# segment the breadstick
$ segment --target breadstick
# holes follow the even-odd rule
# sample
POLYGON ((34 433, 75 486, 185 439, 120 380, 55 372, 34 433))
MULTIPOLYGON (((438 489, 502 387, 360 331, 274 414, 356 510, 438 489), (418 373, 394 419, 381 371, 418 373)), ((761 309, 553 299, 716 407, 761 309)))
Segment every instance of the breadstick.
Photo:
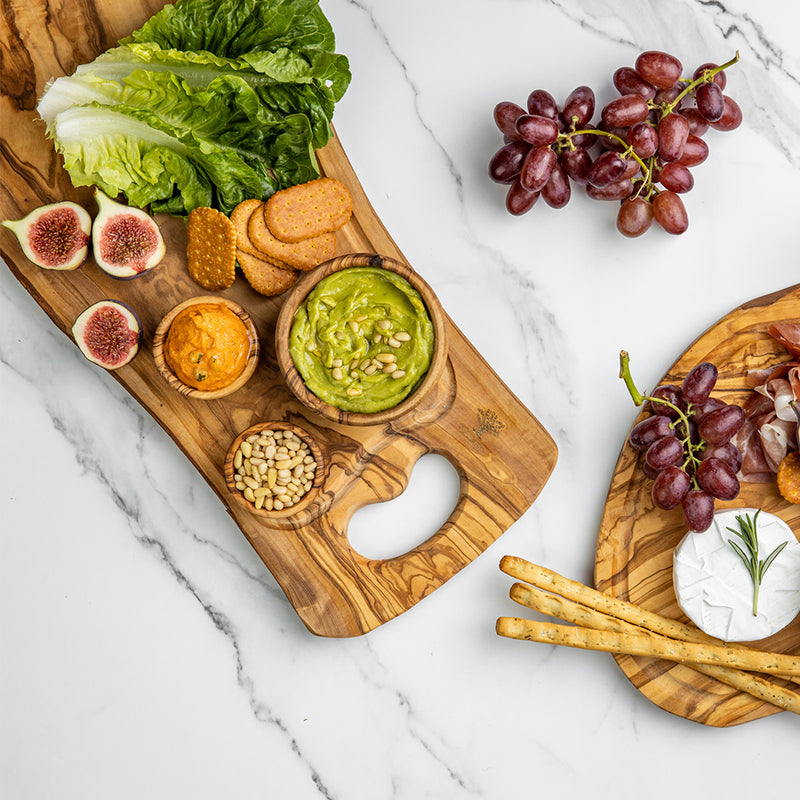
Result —
MULTIPOLYGON (((607 615, 567 599, 548 594, 534 587, 516 582, 510 589, 510 597, 517 602, 541 612, 585 627, 627 633, 642 633, 643 630, 627 622, 607 615)), ((747 693, 758 699, 796 714, 800 714, 800 695, 790 690, 757 675, 727 667, 698 664, 691 664, 691 668, 736 689, 747 693)))
POLYGON ((660 658, 672 661, 717 665, 753 671, 800 676, 800 657, 734 647, 695 643, 646 635, 621 633, 504 617, 497 620, 496 628, 497 634, 509 637, 614 653, 660 658))
MULTIPOLYGON (((727 646, 725 642, 710 636, 695 627, 647 610, 629 602, 603 593, 578 582, 564 577, 553 571, 517 557, 504 556, 500 564, 501 570, 516 578, 544 589, 548 589, 559 595, 657 634, 682 641, 727 646)), ((800 683, 800 676, 781 675, 796 683, 800 683)))
POLYGON ((543 589, 547 589, 559 595, 658 634, 685 641, 698 642, 717 645, 723 644, 720 640, 706 634, 694 627, 649 611, 621 599, 605 594, 578 582, 566 578, 550 570, 517 557, 504 556, 500 564, 500 569, 515 578, 543 589))

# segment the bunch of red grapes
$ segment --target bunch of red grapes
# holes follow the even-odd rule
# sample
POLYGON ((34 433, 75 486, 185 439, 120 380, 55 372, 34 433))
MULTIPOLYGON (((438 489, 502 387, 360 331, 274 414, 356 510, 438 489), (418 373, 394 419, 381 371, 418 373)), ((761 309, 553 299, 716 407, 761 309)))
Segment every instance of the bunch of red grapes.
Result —
POLYGON ((573 89, 560 109, 549 92, 538 88, 528 96, 526 109, 510 101, 499 102, 494 109, 494 121, 504 136, 505 143, 490 161, 489 174, 495 182, 509 185, 505 206, 512 215, 520 215, 531 209, 540 196, 553 208, 565 207, 571 196, 571 183, 584 185, 590 198, 620 202, 616 228, 625 236, 636 237, 648 231, 654 219, 668 234, 681 234, 688 228, 688 215, 680 195, 689 191, 695 183, 690 169, 708 157, 708 146, 702 137, 709 128, 726 132, 739 126, 743 116, 738 104, 724 93, 727 81, 724 69, 737 62, 739 54, 721 67, 708 62, 696 68, 691 79, 682 79, 683 64, 674 56, 659 51, 647 51, 637 57, 634 68, 621 66, 613 75, 613 82, 620 95, 603 107, 598 125, 590 124, 595 111, 595 94, 587 85, 573 89))
POLYGON ((629 441, 636 450, 643 452, 642 470, 646 476, 653 479, 651 494, 654 506, 667 510, 681 506, 685 523, 692 531, 707 531, 713 520, 715 500, 729 501, 738 496, 740 487, 737 475, 742 463, 741 453, 731 440, 745 422, 745 412, 741 407, 710 396, 718 377, 718 370, 712 363, 702 362, 686 375, 682 385, 664 384, 655 389, 650 396, 638 396, 652 415, 637 424, 630 433, 629 441))

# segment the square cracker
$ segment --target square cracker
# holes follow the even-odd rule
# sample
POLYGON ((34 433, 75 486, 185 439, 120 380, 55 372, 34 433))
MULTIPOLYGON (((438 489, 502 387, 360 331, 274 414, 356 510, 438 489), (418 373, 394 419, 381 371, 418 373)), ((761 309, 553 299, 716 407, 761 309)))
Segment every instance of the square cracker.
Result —
POLYGON ((344 184, 333 178, 324 177, 278 191, 266 201, 264 214, 268 226, 273 235, 281 241, 292 243, 338 230, 350 219, 352 212, 352 199, 344 184))
POLYGON ((192 210, 188 217, 187 268, 192 279, 205 289, 214 291, 229 288, 235 280, 236 250, 236 231, 230 219, 220 211, 207 207, 199 207, 192 210))
POLYGON ((265 219, 266 203, 261 211, 258 207, 251 215, 248 222, 248 240, 259 251, 257 255, 262 259, 281 262, 292 268, 304 271, 308 271, 334 256, 336 245, 334 234, 328 232, 297 242, 289 243, 279 240, 271 232, 265 219))

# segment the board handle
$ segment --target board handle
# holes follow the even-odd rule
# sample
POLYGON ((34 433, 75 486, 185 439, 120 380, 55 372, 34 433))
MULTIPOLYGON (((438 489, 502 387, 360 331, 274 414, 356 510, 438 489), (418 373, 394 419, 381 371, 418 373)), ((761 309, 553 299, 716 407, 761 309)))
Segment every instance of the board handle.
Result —
MULTIPOLYGON (((556 445, 537 420, 483 362, 479 381, 471 373, 470 344, 465 340, 452 349, 443 378, 429 401, 393 422, 385 431, 389 443, 374 456, 346 494, 333 500, 327 511, 304 528, 317 530, 315 536, 303 536, 303 552, 306 571, 310 554, 314 562, 326 566, 313 574, 296 575, 283 586, 304 623, 313 633, 325 636, 349 636, 363 634, 410 609, 475 559, 524 513, 544 486, 556 462, 556 445), (356 552, 348 540, 348 525, 355 512, 366 505, 393 499, 405 489, 417 460, 430 452, 448 458, 460 477, 460 497, 446 522, 421 543, 401 555, 385 559, 369 559, 356 552)), ((450 334, 464 338, 454 326, 450 334)))

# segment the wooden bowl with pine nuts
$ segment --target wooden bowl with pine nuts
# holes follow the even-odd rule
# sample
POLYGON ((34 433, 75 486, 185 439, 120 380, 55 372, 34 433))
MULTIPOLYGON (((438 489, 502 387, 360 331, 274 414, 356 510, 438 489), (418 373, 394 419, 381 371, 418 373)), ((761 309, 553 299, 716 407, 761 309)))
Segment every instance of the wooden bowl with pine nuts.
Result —
POLYGON ((242 507, 256 514, 267 515, 272 518, 292 516, 305 508, 315 495, 323 480, 325 465, 321 449, 311 436, 301 428, 288 422, 270 421, 251 426, 236 437, 228 451, 223 468, 225 482, 235 501, 242 507))
POLYGON ((239 389, 252 377, 258 363, 260 351, 260 342, 258 332, 252 319, 248 312, 238 304, 225 298, 214 296, 197 296, 186 300, 177 305, 163 317, 156 330, 153 342, 153 357, 158 370, 168 385, 186 397, 204 400, 216 399, 227 396, 239 389), (165 348, 170 328, 174 320, 182 311, 193 306, 205 304, 223 305, 237 316, 244 324, 249 340, 250 346, 244 370, 231 383, 214 390, 201 390, 182 381, 169 366, 165 353, 165 348))
MULTIPOLYGON (((429 285, 409 265, 387 257, 371 254, 351 254, 335 258, 304 274, 287 294, 277 319, 276 332, 276 351, 279 368, 290 390, 303 405, 331 421, 351 425, 380 425, 397 418, 420 406, 442 377, 447 361, 447 327, 444 312, 438 299, 429 285), (407 396, 391 407, 369 413, 342 409, 325 401, 308 388, 294 362, 290 348, 290 339, 295 316, 312 290, 323 280, 333 274, 356 267, 378 268, 392 272, 409 283, 420 296, 432 324, 433 340, 432 356, 427 371, 407 396)), ((388 352, 378 353, 371 363, 366 359, 360 365, 332 363, 331 376, 340 379, 355 376, 360 368, 369 376, 371 370, 395 371, 392 377, 402 377, 406 374, 401 368, 403 347, 410 337, 407 331, 399 331, 393 336, 387 333, 384 338, 391 343, 388 352), (382 361, 390 358, 397 367, 382 361)), ((387 320, 378 320, 376 324, 376 337, 382 332, 377 329, 387 320)), ((354 319, 349 324, 357 326, 358 320, 354 319)))

